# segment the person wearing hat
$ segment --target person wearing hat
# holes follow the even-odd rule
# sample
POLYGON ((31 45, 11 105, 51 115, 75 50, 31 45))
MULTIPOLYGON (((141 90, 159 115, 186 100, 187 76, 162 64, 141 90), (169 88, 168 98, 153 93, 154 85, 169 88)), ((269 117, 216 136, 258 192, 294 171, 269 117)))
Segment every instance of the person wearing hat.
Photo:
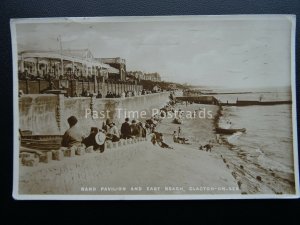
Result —
POLYGON ((136 120, 132 120, 132 122, 130 126, 131 130, 131 135, 136 137, 139 136, 139 128, 136 122, 136 120))
POLYGON ((112 142, 116 142, 120 140, 120 135, 118 130, 116 126, 113 122, 110 122, 108 131, 107 132, 107 138, 111 140, 112 142))
POLYGON ((74 116, 70 116, 67 121, 70 127, 64 134, 61 143, 62 147, 70 147, 78 145, 80 145, 82 141, 83 135, 80 129, 78 128, 77 123, 78 122, 76 117, 74 116))
POLYGON ((121 129, 121 137, 125 139, 127 139, 131 138, 131 130, 129 122, 129 118, 126 118, 124 123, 122 124, 121 129))
POLYGON ((95 139, 97 146, 99 146, 100 153, 104 152, 105 148, 106 134, 104 133, 106 133, 103 129, 99 129, 97 134, 95 135, 95 139))
POLYGON ((95 138, 99 130, 97 127, 91 127, 90 133, 88 137, 84 138, 82 142, 87 147, 93 146, 93 149, 96 150, 100 147, 99 146, 96 142, 96 139, 95 138))

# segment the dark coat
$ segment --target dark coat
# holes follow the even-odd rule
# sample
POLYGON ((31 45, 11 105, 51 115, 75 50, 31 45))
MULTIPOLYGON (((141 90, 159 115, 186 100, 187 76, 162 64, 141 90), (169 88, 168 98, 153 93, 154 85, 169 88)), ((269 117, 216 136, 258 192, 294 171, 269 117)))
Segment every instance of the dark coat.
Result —
POLYGON ((131 128, 128 122, 124 122, 121 127, 121 134, 123 138, 129 138, 131 135, 131 128))

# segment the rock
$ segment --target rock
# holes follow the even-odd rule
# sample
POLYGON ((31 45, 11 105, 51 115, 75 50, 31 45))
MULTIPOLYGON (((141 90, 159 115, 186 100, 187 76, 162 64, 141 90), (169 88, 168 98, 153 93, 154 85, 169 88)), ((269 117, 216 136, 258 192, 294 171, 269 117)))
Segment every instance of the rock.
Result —
POLYGON ((76 152, 76 155, 84 155, 85 153, 85 147, 81 146, 77 147, 75 154, 76 152))
POLYGON ((31 166, 29 167, 37 166, 39 162, 39 158, 24 158, 23 163, 25 166, 31 166))
POLYGON ((121 139, 118 143, 117 141, 118 145, 118 147, 122 146, 122 144, 121 139))
POLYGON ((69 148, 71 149, 66 149, 64 152, 64 156, 67 157, 74 157, 75 155, 75 149, 73 148, 69 148))
POLYGON ((68 149, 67 147, 60 147, 60 149, 58 150, 64 151, 68 149))
POLYGON ((49 151, 44 154, 40 156, 40 162, 48 163, 52 161, 52 153, 53 152, 49 151))
POLYGON ((35 166, 39 163, 40 159, 39 160, 39 155, 37 155, 34 153, 27 152, 23 152, 21 153, 20 153, 19 157, 21 164, 25 166, 35 166))
POLYGON ((258 176, 255 178, 259 181, 262 181, 262 178, 259 176, 258 176))
POLYGON ((223 159, 223 162, 226 163, 227 162, 226 159, 223 159))
POLYGON ((86 153, 92 153, 94 149, 93 150, 93 146, 90 146, 85 149, 86 153))
POLYGON ((112 148, 112 142, 108 141, 107 143, 106 141, 106 148, 108 149, 112 148))
POLYGON ((29 159, 29 158, 33 158, 36 156, 34 155, 36 154, 27 152, 23 152, 19 154, 19 159, 20 157, 21 161, 26 158, 29 159))
POLYGON ((244 169, 243 165, 240 165, 240 168, 243 169, 244 169))
POLYGON ((64 158, 64 154, 62 150, 53 150, 52 153, 52 158, 55 160, 59 160, 59 161, 63 159, 64 158))

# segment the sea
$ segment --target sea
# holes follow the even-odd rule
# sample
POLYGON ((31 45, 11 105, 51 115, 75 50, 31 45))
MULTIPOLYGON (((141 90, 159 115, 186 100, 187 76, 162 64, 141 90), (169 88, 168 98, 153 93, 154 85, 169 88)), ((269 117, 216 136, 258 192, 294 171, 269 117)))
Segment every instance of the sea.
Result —
MULTIPOLYGON (((258 165, 261 177, 268 176, 272 173, 272 178, 266 177, 269 183, 270 189, 277 193, 289 193, 294 191, 294 151, 293 147, 292 110, 292 104, 283 104, 281 105, 259 106, 227 106, 223 107, 223 114, 221 120, 226 121, 233 128, 246 128, 246 133, 238 133, 231 135, 226 135, 227 142, 235 147, 231 148, 241 157, 238 158, 248 164, 258 165)), ((234 103, 238 100, 268 101, 292 101, 291 88, 275 88, 253 89, 245 89, 241 90, 233 89, 220 89, 209 90, 206 92, 220 93, 213 95, 222 102, 234 103)))

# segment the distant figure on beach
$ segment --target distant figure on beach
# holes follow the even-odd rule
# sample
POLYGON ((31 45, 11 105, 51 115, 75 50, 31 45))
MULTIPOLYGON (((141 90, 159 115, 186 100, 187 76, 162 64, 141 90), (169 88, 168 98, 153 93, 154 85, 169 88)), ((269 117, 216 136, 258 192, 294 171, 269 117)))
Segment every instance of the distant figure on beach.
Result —
POLYGON ((129 122, 129 118, 126 118, 124 123, 121 126, 121 138, 126 139, 127 139, 131 138, 131 128, 129 122))
POLYGON ((181 134, 181 127, 179 125, 178 130, 178 138, 181 134))
POLYGON ((83 137, 83 136, 80 129, 76 126, 78 121, 76 117, 74 116, 70 116, 67 121, 70 127, 64 134, 61 143, 62 147, 67 147, 78 146, 81 144, 83 137))
POLYGON ((160 147, 165 148, 173 148, 171 147, 164 142, 163 138, 163 134, 159 132, 155 131, 151 134, 151 141, 153 145, 156 145, 156 142, 160 147))
POLYGON ((185 143, 189 140, 183 137, 180 137, 178 136, 176 131, 174 131, 173 135, 173 139, 174 143, 187 144, 189 143, 185 143))
POLYGON ((158 133, 157 131, 156 136, 156 141, 161 148, 167 148, 172 149, 174 148, 170 146, 164 142, 163 135, 162 133, 158 133))

